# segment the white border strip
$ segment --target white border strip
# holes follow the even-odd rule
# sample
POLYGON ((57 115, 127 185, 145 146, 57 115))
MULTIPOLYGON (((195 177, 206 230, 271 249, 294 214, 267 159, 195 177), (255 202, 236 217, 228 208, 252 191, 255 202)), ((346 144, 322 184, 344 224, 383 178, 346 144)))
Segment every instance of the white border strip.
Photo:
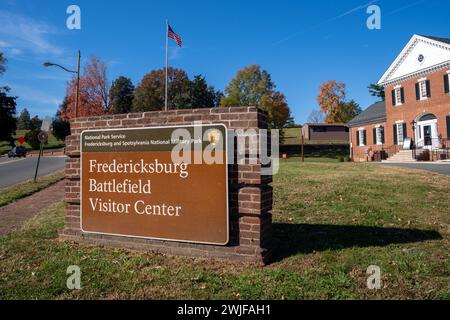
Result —
POLYGON ((199 244, 219 245, 224 246, 228 244, 230 239, 229 220, 229 191, 228 158, 228 130, 226 126, 220 123, 220 124, 191 125, 164 126, 152 127, 125 128, 103 129, 84 130, 80 134, 80 228, 83 233, 90 234, 108 235, 115 236, 134 238, 156 240, 176 242, 199 244), (83 158, 82 145, 83 140, 82 137, 84 133, 96 132, 111 131, 137 130, 150 129, 182 128, 209 127, 216 127, 218 126, 223 126, 225 133, 224 141, 225 145, 225 151, 224 149, 225 157, 226 179, 226 210, 227 220, 226 218, 227 239, 225 243, 221 243, 205 242, 189 240, 171 239, 152 237, 147 237, 131 235, 97 232, 84 230, 82 220, 83 215, 82 211, 82 192, 83 186, 82 181, 82 169, 83 165, 82 158, 83 158))

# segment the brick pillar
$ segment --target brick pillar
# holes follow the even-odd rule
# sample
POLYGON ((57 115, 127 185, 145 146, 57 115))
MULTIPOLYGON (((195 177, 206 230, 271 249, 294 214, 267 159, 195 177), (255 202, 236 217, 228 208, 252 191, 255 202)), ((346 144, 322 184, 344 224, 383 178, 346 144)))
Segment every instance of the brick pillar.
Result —
POLYGON ((200 121, 204 124, 224 124, 229 130, 236 129, 251 129, 258 130, 267 128, 267 118, 265 112, 253 107, 236 107, 234 108, 223 108, 161 111, 92 117, 77 118, 71 122, 71 135, 66 138, 66 153, 69 158, 66 161, 66 212, 65 227, 60 234, 60 239, 144 250, 151 250, 173 255, 196 256, 202 257, 255 262, 267 262, 270 256, 271 249, 270 232, 272 220, 271 212, 272 206, 272 189, 269 185, 272 181, 271 176, 262 176, 259 158, 256 163, 229 164, 229 209, 230 241, 227 246, 206 245, 124 237, 83 233, 80 228, 80 135, 82 131, 90 129, 130 128, 141 127, 148 127, 166 125, 192 125, 196 121, 200 121))

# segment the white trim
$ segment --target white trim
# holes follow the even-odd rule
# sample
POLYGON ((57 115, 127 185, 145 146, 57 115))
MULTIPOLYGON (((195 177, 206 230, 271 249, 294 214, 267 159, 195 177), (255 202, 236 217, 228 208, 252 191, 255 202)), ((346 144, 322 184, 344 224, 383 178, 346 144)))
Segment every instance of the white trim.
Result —
POLYGON ((421 101, 426 100, 428 99, 429 91, 428 93, 427 82, 428 80, 425 78, 421 78, 423 79, 419 79, 417 83, 419 84, 419 96, 421 101), (425 91, 425 96, 422 95, 423 91, 424 89, 425 91), (424 86, 425 88, 422 87, 424 86))
POLYGON ((446 73, 449 74, 450 74, 450 70, 447 70, 446 73))
POLYGON ((403 124, 405 124, 405 122, 399 122, 401 123, 396 123, 396 131, 397 139, 396 144, 398 145, 402 145, 404 144, 405 136, 405 132, 403 130, 403 124), (403 139, 400 139, 399 130, 400 132, 399 128, 401 128, 402 138, 403 139))
POLYGON ((417 82, 421 82, 429 80, 425 77, 423 77, 419 79, 418 78, 417 82))
POLYGON ((398 86, 398 87, 394 89, 395 105, 393 106, 401 106, 403 105, 402 100, 402 86, 398 86))
POLYGON ((207 244, 212 245, 225 246, 229 243, 230 239, 229 216, 229 187, 228 156, 228 128, 224 124, 216 123, 218 124, 186 125, 182 125, 146 127, 102 129, 91 129, 85 130, 80 133, 80 228, 83 233, 90 234, 108 235, 122 237, 127 237, 143 239, 160 240, 164 241, 177 242, 196 244, 207 244), (83 140, 82 135, 87 132, 109 131, 132 130, 155 129, 190 127, 211 127, 213 126, 223 126, 225 133, 224 141, 225 145, 225 157, 226 179, 226 208, 227 220, 226 218, 227 226, 227 240, 224 244, 188 240, 170 239, 161 238, 130 235, 107 233, 89 231, 83 230, 82 217, 82 188, 83 184, 81 180, 82 178, 82 158, 83 160, 82 144, 83 140))
POLYGON ((396 85, 393 89, 395 90, 403 87, 400 85, 396 85))
POLYGON ((397 124, 405 123, 407 122, 403 120, 399 120, 394 123, 397 124))
POLYGON ((375 140, 377 145, 382 145, 383 143, 381 131, 385 129, 383 128, 385 127, 379 126, 375 128, 375 133, 376 135, 375 140), (379 135, 379 130, 380 132, 380 136, 379 135), (380 140, 377 139, 380 137, 380 139, 380 140))
POLYGON ((357 146, 362 147, 367 145, 365 144, 364 143, 364 135, 361 133, 366 132, 366 138, 367 136, 367 130, 364 128, 360 129, 358 129, 357 132, 358 133, 359 145, 357 146))
POLYGON ((450 61, 447 61, 435 66, 417 71, 410 75, 406 75, 395 79, 389 79, 390 76, 394 74, 394 73, 400 65, 406 58, 416 45, 421 41, 437 47, 445 49, 450 51, 450 45, 442 42, 424 37, 414 34, 410 40, 383 75, 377 83, 381 85, 386 86, 393 83, 397 83, 401 80, 405 80, 417 74, 421 74, 426 70, 433 69, 439 66, 446 66, 450 64, 450 61))
POLYGON ((421 76, 435 72, 439 71, 446 68, 450 65, 450 60, 445 62, 444 62, 434 66, 424 69, 405 75, 404 76, 380 83, 378 83, 384 87, 388 87, 396 84, 406 82, 404 81, 415 79, 421 76))

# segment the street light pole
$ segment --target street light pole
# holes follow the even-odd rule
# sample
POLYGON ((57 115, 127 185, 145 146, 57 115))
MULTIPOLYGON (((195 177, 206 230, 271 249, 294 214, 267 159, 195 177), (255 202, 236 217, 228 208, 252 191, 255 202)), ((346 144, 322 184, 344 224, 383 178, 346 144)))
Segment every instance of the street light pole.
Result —
POLYGON ((80 70, 80 66, 81 54, 79 49, 78 51, 77 65, 77 69, 76 71, 70 70, 58 64, 47 62, 43 63, 43 66, 46 67, 55 66, 60 68, 67 72, 71 73, 76 74, 76 79, 75 108, 75 118, 79 117, 78 116, 79 95, 79 90, 80 70))
POLYGON ((80 61, 81 57, 80 50, 78 50, 78 54, 77 71, 76 88, 75 113, 75 118, 79 117, 78 116, 78 112, 79 94, 79 89, 80 71, 80 61))

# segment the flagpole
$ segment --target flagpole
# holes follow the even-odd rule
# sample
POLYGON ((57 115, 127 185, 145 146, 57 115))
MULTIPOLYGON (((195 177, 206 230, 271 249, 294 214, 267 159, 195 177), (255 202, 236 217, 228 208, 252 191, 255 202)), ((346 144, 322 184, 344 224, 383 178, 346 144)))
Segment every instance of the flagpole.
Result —
POLYGON ((169 110, 168 109, 168 25, 169 27, 168 19, 166 19, 166 59, 165 78, 165 111, 169 110))

